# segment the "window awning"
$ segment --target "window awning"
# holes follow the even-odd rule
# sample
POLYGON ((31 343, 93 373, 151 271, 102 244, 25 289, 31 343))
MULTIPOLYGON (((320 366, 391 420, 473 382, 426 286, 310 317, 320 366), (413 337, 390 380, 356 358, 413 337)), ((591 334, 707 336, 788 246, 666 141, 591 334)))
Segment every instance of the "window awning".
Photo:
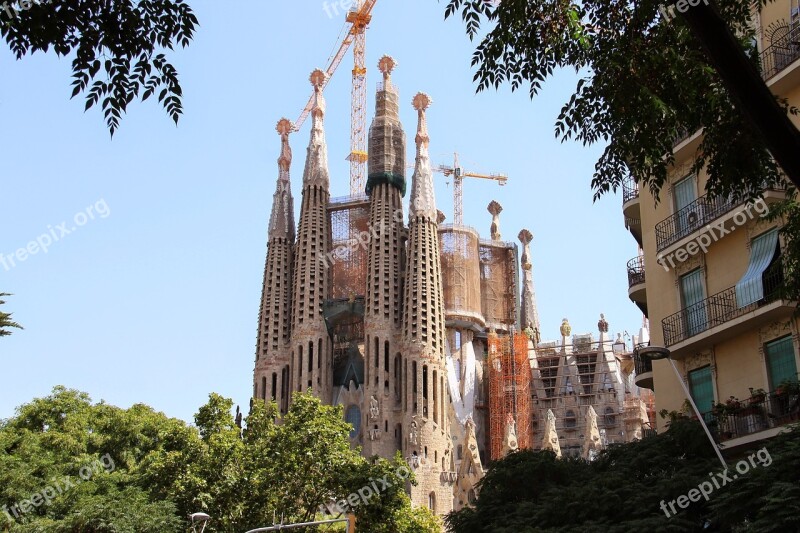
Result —
POLYGON ((770 264, 774 256, 778 240, 778 232, 776 228, 752 240, 751 246, 750 261, 747 271, 735 287, 736 298, 738 309, 747 306, 764 298, 764 289, 762 281, 762 275, 770 264))

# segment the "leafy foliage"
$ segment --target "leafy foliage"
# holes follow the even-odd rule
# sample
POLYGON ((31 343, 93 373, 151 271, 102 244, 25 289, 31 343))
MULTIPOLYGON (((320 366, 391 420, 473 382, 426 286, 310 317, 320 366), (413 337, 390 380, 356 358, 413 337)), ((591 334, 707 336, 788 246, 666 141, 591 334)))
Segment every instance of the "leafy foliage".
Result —
MULTIPOLYGON (((22 329, 22 327, 11 319, 11 314, 0 311, 0 337, 5 336, 11 335, 11 331, 9 331, 9 328, 13 328, 22 329)), ((0 293, 0 298, 11 295, 5 293, 0 293)), ((0 299, 0 305, 6 304, 4 300, 0 299)))
MULTIPOLYGON (((445 12, 446 18, 460 12, 471 40, 479 36, 483 23, 489 26, 471 58, 479 91, 509 83, 513 91, 527 85, 532 98, 541 90, 542 85, 557 69, 570 68, 581 74, 575 90, 555 122, 555 135, 563 141, 574 139, 585 144, 606 143, 591 181, 595 199, 619 187, 629 178, 648 188, 657 201, 667 178, 668 168, 674 161, 672 150, 676 137, 702 129, 703 136, 695 154, 693 173, 705 169, 708 174, 707 193, 751 201, 782 178, 763 141, 736 107, 698 42, 680 17, 666 21, 658 10, 664 0, 505 0, 498 2, 449 0, 445 12)), ((770 0, 715 0, 721 15, 752 60, 759 62, 750 12, 763 6, 770 0)), ((800 273, 796 268, 800 258, 797 244, 792 244, 790 262, 794 269, 786 279, 792 297, 800 296, 800 273)), ((796 202, 789 201, 783 208, 792 220, 800 218, 796 202)), ((795 115, 799 111, 783 100, 778 100, 782 107, 795 115)), ((788 242, 799 233, 782 230, 788 242)))
POLYGON ((557 460, 552 452, 520 451, 492 464, 482 483, 475 507, 452 513, 445 520, 454 533, 566 532, 571 531, 605 532, 652 531, 692 532, 744 530, 745 526, 756 525, 755 531, 797 531, 800 492, 797 488, 797 473, 800 466, 800 443, 796 432, 784 434, 766 442, 774 462, 761 464, 729 485, 714 490, 708 503, 702 498, 668 519, 661 507, 661 501, 670 502, 709 479, 709 472, 720 472, 720 467, 699 423, 686 419, 676 419, 668 432, 639 442, 612 447, 591 464, 579 459, 557 460))
MULTIPOLYGON (((556 135, 565 141, 573 138, 586 144, 607 141, 608 145, 597 165, 592 183, 597 196, 619 186, 628 176, 649 184, 656 197, 666 178, 673 141, 681 132, 704 128, 705 138, 698 152, 697 169, 708 166, 710 191, 720 194, 734 193, 753 197, 762 190, 765 175, 775 181, 775 169, 763 144, 734 107, 716 72, 710 67, 697 42, 679 18, 669 22, 659 21, 659 0, 588 0, 578 4, 565 0, 525 0, 505 1, 495 4, 462 0, 450 0, 446 10, 447 17, 461 9, 470 37, 476 37, 482 18, 494 25, 478 45, 472 60, 479 91, 508 82, 514 91, 527 83, 532 97, 538 93, 544 81, 558 68, 570 67, 584 73, 556 122, 556 135)), ((718 4, 725 21, 741 36, 742 47, 754 54, 755 50, 748 12, 752 3, 763 5, 767 0, 720 0, 718 4)))
POLYGON ((230 412, 234 402, 214 393, 196 413, 194 428, 139 404, 125 410, 103 404, 93 404, 87 394, 57 386, 48 398, 37 399, 19 408, 15 417, 0 423, 0 505, 10 509, 50 486, 68 487, 67 478, 75 484, 53 495, 50 501, 12 519, 0 511, 0 528, 18 532, 51 531, 69 533, 165 533, 185 530, 188 514, 201 511, 211 515, 208 532, 240 532, 273 523, 273 518, 283 516, 284 523, 308 521, 321 516, 322 505, 345 500, 368 485, 383 489, 354 506, 360 530, 376 533, 417 533, 438 532, 437 519, 425 510, 412 509, 405 491, 407 465, 399 456, 390 461, 377 458, 367 460, 349 446, 349 425, 343 420, 341 407, 326 406, 311 395, 297 394, 288 414, 278 422, 276 404, 254 401, 243 432, 230 412), (105 453, 115 468, 99 470, 90 479, 78 481, 82 466, 97 462, 105 453))
POLYGON ((52 0, 36 3, 24 1, 30 7, 16 12, 12 9, 0 12, 0 34, 18 59, 32 53, 53 51, 60 56, 74 55, 72 62, 72 98, 84 92, 87 110, 99 103, 104 113, 106 124, 112 136, 119 126, 119 121, 130 103, 141 95, 142 102, 154 94, 176 125, 182 112, 182 91, 176 70, 162 51, 173 49, 175 45, 187 47, 199 22, 185 0, 52 0))

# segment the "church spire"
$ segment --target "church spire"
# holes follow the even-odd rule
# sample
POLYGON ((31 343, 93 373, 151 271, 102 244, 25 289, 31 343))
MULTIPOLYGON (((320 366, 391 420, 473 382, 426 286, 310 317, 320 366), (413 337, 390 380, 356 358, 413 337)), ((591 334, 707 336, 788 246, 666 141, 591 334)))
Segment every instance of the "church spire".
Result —
POLYGON ((291 353, 296 364, 291 370, 291 391, 305 391, 312 389, 318 397, 329 398, 332 380, 329 339, 322 311, 323 303, 329 294, 330 273, 329 268, 321 259, 328 255, 331 239, 327 207, 329 200, 329 173, 324 128, 325 105, 322 90, 326 77, 325 73, 317 69, 309 76, 315 92, 314 102, 311 110, 312 126, 303 178, 302 199, 294 257, 293 280, 291 353))
POLYGON ((388 183, 404 195, 406 190, 405 169, 405 146, 406 138, 399 117, 399 98, 397 90, 393 85, 391 79, 391 74, 396 66, 394 59, 389 56, 383 56, 380 60, 378 66, 383 75, 383 81, 376 94, 376 107, 375 116, 369 130, 368 151, 368 180, 365 193, 370 194, 374 188, 383 183, 388 183))
POLYGON ((421 217, 432 221, 436 223, 438 216, 436 207, 430 158, 428 152, 430 139, 428 135, 426 116, 426 111, 433 101, 426 93, 418 93, 413 100, 414 109, 418 111, 418 127, 415 139, 416 147, 416 158, 415 169, 413 177, 410 209, 411 217, 421 217))
POLYGON ((311 132, 303 178, 303 187, 310 185, 329 189, 329 179, 327 149, 324 128, 324 118, 326 106, 322 91, 326 78, 326 74, 317 68, 310 76, 310 81, 314 89, 314 102, 311 109, 312 123, 311 132))
POLYGON ((281 138, 281 148, 278 160, 279 174, 273 199, 273 204, 269 227, 269 239, 286 238, 293 243, 295 230, 293 202, 290 179, 290 168, 292 160, 292 153, 289 143, 289 135, 292 130, 292 124, 288 119, 283 118, 277 123, 276 130, 281 138))
POLYGON ((264 400, 275 399, 283 413, 288 409, 289 375, 289 358, 287 352, 287 344, 290 338, 291 302, 291 284, 294 240, 295 236, 293 199, 291 194, 290 171, 292 152, 287 139, 293 128, 289 120, 282 118, 275 128, 281 138, 281 148, 278 160, 279 172, 274 195, 268 233, 268 246, 263 279, 256 352, 256 364, 254 374, 254 397, 264 400))

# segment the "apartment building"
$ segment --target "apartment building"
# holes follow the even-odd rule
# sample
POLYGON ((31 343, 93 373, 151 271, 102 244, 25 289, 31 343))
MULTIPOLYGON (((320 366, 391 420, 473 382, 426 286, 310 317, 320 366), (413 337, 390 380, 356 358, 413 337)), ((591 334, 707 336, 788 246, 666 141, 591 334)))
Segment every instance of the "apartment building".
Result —
MULTIPOLYGON (((785 424, 797 420, 800 409, 796 387, 781 386, 787 381, 797 380, 800 366, 800 322, 795 314, 796 303, 780 299, 779 290, 784 281, 780 255, 785 244, 779 232, 780 222, 762 218, 769 205, 784 198, 786 191, 779 188, 765 190, 761 199, 752 203, 739 203, 722 198, 710 199, 705 193, 706 173, 694 174, 690 169, 703 132, 697 131, 676 140, 674 149, 675 160, 657 206, 649 190, 639 190, 633 182, 624 184, 623 205, 625 223, 639 246, 639 255, 628 262, 629 297, 650 319, 652 344, 668 348, 680 374, 702 414, 727 450, 775 435, 785 424)), ((779 0, 767 5, 754 19, 759 35, 762 75, 773 93, 800 107, 800 13, 797 0, 779 0)), ((668 361, 637 360, 637 385, 656 390, 656 410, 680 411, 687 398, 668 361)), ((658 419, 659 430, 664 428, 665 419, 658 419)), ((794 123, 800 127, 800 117, 792 116, 794 123)))

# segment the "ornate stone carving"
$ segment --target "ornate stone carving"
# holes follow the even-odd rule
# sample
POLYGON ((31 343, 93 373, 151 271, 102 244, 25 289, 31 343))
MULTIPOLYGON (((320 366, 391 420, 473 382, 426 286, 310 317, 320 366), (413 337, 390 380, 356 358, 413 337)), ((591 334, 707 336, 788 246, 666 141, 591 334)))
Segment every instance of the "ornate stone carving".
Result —
POLYGON ((374 420, 378 418, 380 413, 379 402, 373 394, 370 400, 370 419, 374 420))
POLYGON ((560 330, 562 337, 569 337, 571 333, 572 330, 567 318, 564 318, 561 325, 560 330))
POLYGON ((410 443, 416 445, 418 442, 418 423, 415 415, 414 415, 410 424, 409 441, 410 443))
POLYGON ((604 314, 600 314, 600 319, 598 323, 598 329, 600 333, 607 333, 608 331, 609 326, 608 322, 604 319, 604 314))
POLYGON ((503 209, 501 205, 497 202, 493 200, 488 204, 487 208, 488 212, 492 215, 492 221, 490 230, 492 240, 501 240, 500 226, 499 215, 503 209))

